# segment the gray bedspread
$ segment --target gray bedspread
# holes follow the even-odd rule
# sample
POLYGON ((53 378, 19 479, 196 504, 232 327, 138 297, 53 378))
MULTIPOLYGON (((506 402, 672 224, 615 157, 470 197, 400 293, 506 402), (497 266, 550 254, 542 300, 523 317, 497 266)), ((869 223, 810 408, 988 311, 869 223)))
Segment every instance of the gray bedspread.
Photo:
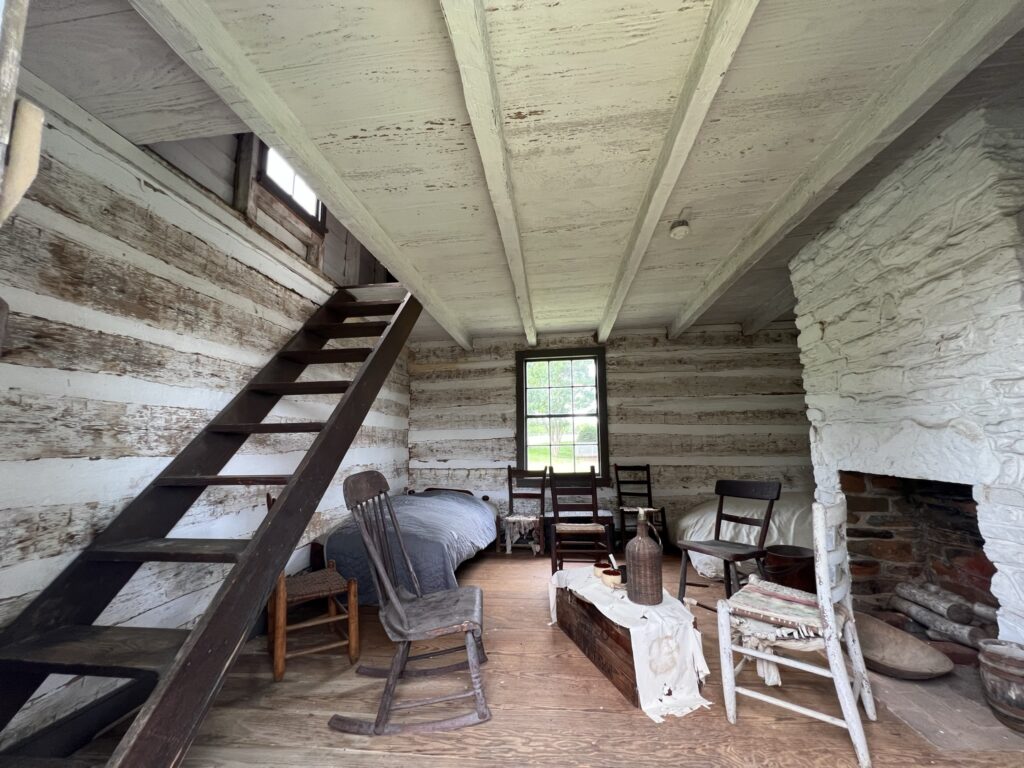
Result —
MULTIPOLYGON (((455 571, 459 565, 493 542, 496 536, 493 509, 482 500, 469 495, 450 491, 427 491, 413 495, 393 496, 392 501, 409 555, 424 593, 458 587, 455 571)), ((336 561, 338 570, 345 576, 357 578, 361 604, 378 604, 377 595, 365 550, 354 518, 349 516, 327 535, 324 543, 326 559, 336 561)), ((412 587, 403 567, 402 580, 407 587, 412 587)))

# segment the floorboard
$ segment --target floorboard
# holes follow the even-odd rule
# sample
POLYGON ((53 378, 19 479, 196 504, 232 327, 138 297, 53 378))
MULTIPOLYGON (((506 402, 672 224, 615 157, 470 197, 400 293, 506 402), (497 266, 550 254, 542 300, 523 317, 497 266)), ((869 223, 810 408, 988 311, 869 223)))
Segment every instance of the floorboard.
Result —
MULTIPOLYGON (((295 768, 313 765, 472 768, 497 765, 579 767, 584 766, 770 768, 842 768, 856 765, 846 731, 741 697, 738 726, 727 723, 721 701, 714 613, 695 610, 711 672, 703 692, 713 706, 658 725, 630 705, 557 627, 548 627, 548 560, 519 552, 509 556, 488 553, 465 565, 459 573, 461 583, 481 585, 485 593, 485 642, 490 661, 484 667, 484 683, 494 719, 485 724, 451 733, 369 738, 339 734, 327 728, 327 720, 335 713, 373 718, 384 681, 356 676, 343 655, 324 654, 291 660, 284 681, 274 684, 264 640, 251 641, 233 669, 184 764, 188 768, 295 768)), ((939 750, 889 712, 882 701, 879 721, 866 725, 874 766, 995 767, 1020 765, 1020 752, 939 750)), ((783 692, 804 704, 839 715, 838 706, 827 680, 785 669, 783 692)), ((392 650, 372 610, 363 610, 363 662, 385 664, 392 650)), ((399 699, 468 689, 468 676, 461 674, 409 682, 399 686, 399 699)), ((690 595, 712 605, 721 592, 718 588, 692 588, 690 595)), ((666 558, 665 581, 671 592, 678 578, 678 559, 666 558)), ((84 754, 97 756, 111 745, 98 742, 84 754)), ((740 679, 757 686, 754 671, 746 670, 740 679)), ((420 717, 438 717, 437 711, 424 710, 420 717)), ((424 644, 420 650, 444 646, 424 644)))

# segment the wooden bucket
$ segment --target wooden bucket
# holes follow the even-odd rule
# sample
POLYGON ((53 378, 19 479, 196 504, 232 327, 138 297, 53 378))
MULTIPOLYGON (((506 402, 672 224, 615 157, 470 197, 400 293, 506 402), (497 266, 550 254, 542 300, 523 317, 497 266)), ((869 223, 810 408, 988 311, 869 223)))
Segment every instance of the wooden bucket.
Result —
POLYGON ((1024 733, 1024 645, 1002 640, 990 639, 980 640, 979 669, 983 684, 986 700, 996 718, 1005 725, 1018 732, 1024 733))
POLYGON ((788 545, 774 545, 766 548, 766 553, 763 566, 763 575, 767 580, 777 584, 813 593, 817 592, 814 569, 814 554, 812 550, 804 547, 788 545))

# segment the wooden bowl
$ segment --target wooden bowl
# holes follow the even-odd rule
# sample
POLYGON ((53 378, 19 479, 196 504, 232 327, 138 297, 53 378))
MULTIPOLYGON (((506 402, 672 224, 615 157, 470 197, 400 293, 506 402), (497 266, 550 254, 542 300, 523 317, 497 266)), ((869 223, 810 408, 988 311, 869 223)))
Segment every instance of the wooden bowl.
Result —
POLYGON ((1024 735, 1024 645, 1008 641, 992 639, 980 640, 979 668, 986 700, 996 718, 1006 726, 1024 735))
POLYGON ((856 612, 855 616, 858 635, 867 667, 876 672, 895 678, 920 680, 934 678, 947 674, 953 670, 954 664, 946 655, 910 634, 867 614, 856 612))

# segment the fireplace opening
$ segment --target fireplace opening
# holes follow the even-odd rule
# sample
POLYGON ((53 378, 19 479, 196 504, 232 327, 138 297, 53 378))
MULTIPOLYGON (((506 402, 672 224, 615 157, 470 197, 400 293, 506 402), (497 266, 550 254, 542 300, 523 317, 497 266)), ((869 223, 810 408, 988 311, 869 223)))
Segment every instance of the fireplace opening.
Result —
POLYGON ((880 674, 872 676, 876 696, 889 710, 938 747, 952 749, 1021 749, 1024 739, 998 723, 987 708, 978 667, 978 643, 983 638, 997 636, 996 615, 998 604, 990 588, 996 569, 985 553, 971 485, 842 471, 839 478, 848 506, 847 535, 855 608, 917 637, 948 656, 955 664, 951 673, 931 680, 906 680, 880 674), (936 628, 936 616, 949 623, 936 628), (952 600, 957 610, 947 607, 952 600))

